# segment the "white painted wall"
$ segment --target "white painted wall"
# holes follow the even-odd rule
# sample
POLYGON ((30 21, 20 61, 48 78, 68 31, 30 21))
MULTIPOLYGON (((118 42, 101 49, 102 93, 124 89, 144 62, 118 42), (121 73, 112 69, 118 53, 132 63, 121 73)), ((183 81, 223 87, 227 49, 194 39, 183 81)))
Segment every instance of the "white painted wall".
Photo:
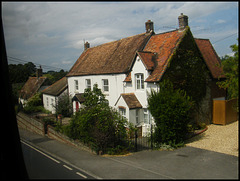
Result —
MULTIPOLYGON (((150 74, 143 63, 141 59, 137 56, 134 64, 132 70, 131 74, 132 82, 122 82, 126 79, 126 74, 121 74, 99 75, 93 75, 81 76, 67 77, 69 94, 73 96, 77 93, 84 93, 84 89, 86 88, 86 79, 91 79, 91 88, 93 88, 93 85, 97 83, 99 87, 106 96, 106 98, 109 102, 109 105, 118 109, 118 106, 122 106, 126 107, 126 118, 132 123, 136 126, 136 109, 129 110, 129 109, 122 97, 119 97, 121 93, 134 93, 141 104, 143 108, 147 108, 147 93, 151 93, 151 89, 158 90, 158 84, 152 83, 144 82, 144 89, 140 90, 136 89, 135 74, 143 73, 145 81, 150 74), (103 84, 102 79, 108 79, 109 85, 109 91, 104 93, 103 88, 103 84), (75 79, 78 83, 78 90, 75 90, 75 79)), ((144 123, 144 113, 143 109, 139 109, 139 126, 142 125, 143 127, 143 135, 146 135, 146 132, 149 131, 149 125, 144 123)), ((75 101, 73 103, 73 109, 76 110, 75 101)))
POLYGON ((152 83, 144 82, 144 89, 140 90, 136 89, 136 84, 135 75, 139 73, 143 73, 144 77, 144 80, 146 80, 149 75, 150 75, 148 71, 143 63, 139 57, 138 55, 136 58, 136 60, 133 66, 131 74, 132 82, 130 83, 126 83, 125 89, 125 93, 135 93, 136 96, 143 107, 143 108, 147 108, 147 92, 151 93, 151 88, 155 90, 157 90, 157 84, 152 83))
POLYGON ((55 108, 54 106, 56 105, 57 97, 51 95, 45 94, 43 94, 43 104, 45 109, 51 111, 53 115, 54 113, 55 115, 55 108))
POLYGON ((55 110, 56 112, 54 105, 55 107, 57 100, 58 102, 58 97, 61 97, 62 95, 67 93, 68 91, 68 89, 66 89, 66 90, 62 92, 59 96, 55 96, 46 94, 43 93, 43 105, 45 109, 51 111, 53 115, 54 113, 55 115, 55 110))
POLYGON ((109 105, 113 107, 119 97, 122 92, 123 94, 123 80, 125 79, 126 75, 124 74, 111 74, 109 75, 94 75, 82 76, 68 77, 68 83, 69 93, 74 96, 77 93, 84 93, 84 91, 86 87, 86 79, 90 79, 91 81, 91 87, 92 89, 94 84, 98 84, 98 88, 100 88, 105 95, 107 100, 109 101, 109 105), (104 92, 103 89, 103 84, 102 80, 104 79, 108 79, 109 86, 109 90, 108 92, 104 92), (78 90, 75 90, 75 80, 78 80, 78 90))

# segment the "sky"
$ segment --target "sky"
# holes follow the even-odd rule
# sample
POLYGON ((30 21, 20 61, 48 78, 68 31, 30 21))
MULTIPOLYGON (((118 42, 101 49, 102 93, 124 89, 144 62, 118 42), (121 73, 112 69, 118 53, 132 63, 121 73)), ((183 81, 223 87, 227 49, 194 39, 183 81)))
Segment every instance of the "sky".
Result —
POLYGON ((88 41, 92 47, 105 43, 117 40, 145 32, 145 22, 151 19, 154 23, 154 30, 156 34, 174 30, 178 27, 178 16, 182 13, 188 16, 188 22, 192 33, 195 38, 204 38, 210 40, 219 57, 226 55, 233 55, 230 46, 234 44, 238 44, 238 1, 202 2, 178 2, 165 2, 152 1, 130 2, 67 2, 22 2, 19 1, 15 2, 2 2, 2 17, 6 48, 9 63, 16 64, 21 63, 32 62, 42 66, 44 73, 50 70, 59 71, 61 68, 67 71, 72 67, 83 51, 84 46, 84 42, 88 41))

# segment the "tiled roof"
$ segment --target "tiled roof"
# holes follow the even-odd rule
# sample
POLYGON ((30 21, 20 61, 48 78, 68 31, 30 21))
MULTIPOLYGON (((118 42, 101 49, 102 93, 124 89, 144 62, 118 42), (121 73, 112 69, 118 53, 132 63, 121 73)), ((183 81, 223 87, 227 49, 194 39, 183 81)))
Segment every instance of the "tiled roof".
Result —
MULTIPOLYGON (((131 80, 131 70, 135 56, 139 55, 145 66, 147 70, 152 71, 150 75, 146 78, 145 82, 156 82, 160 81, 164 73, 167 68, 169 61, 174 52, 178 47, 182 39, 185 35, 187 31, 190 31, 189 27, 187 27, 182 31, 176 30, 168 32, 157 34, 146 34, 144 33, 108 43, 103 44, 92 48, 89 48, 81 54, 81 55, 69 72, 67 76, 84 75, 107 74, 126 73, 127 75, 124 81, 129 83, 131 80)), ((223 78, 222 72, 222 68, 215 66, 220 64, 220 60, 211 44, 209 40, 203 39, 195 39, 198 46, 214 79, 215 78, 223 78)))
POLYGON ((89 48, 85 51, 84 51, 70 70, 67 76, 86 75, 106 74, 119 73, 127 73, 129 70, 132 62, 137 50, 142 50, 151 35, 151 34, 142 33, 137 35, 125 38, 115 41, 103 44, 95 47, 89 48))
POLYGON ((210 70, 212 77, 216 79, 219 78, 224 78, 223 71, 222 67, 220 67, 221 63, 221 62, 212 45, 209 39, 199 39, 195 38, 195 41, 198 47, 201 52, 209 70, 210 70))
POLYGON ((59 96, 63 91, 67 89, 68 85, 67 84, 67 79, 68 78, 64 77, 63 78, 59 80, 47 88, 42 91, 42 93, 55 96, 59 96))
POLYGON ((177 47, 181 39, 184 35, 186 30, 184 31, 180 31, 176 30, 174 31, 168 32, 154 35, 152 36, 151 37, 144 49, 144 51, 148 51, 154 53, 156 53, 156 63, 157 63, 156 67, 152 73, 145 81, 153 82, 157 81, 161 81, 160 80, 163 74, 166 69, 168 63, 167 59, 168 60, 174 51, 177 47))
POLYGON ((131 76, 131 72, 129 72, 126 77, 124 81, 125 82, 131 82, 132 81, 131 76))
POLYGON ((151 52, 141 51, 137 51, 137 53, 140 57, 144 64, 148 71, 149 70, 153 70, 155 66, 155 61, 154 63, 155 55, 155 54, 151 52))
POLYGON ((43 84, 47 78, 48 77, 29 77, 29 78, 20 91, 19 97, 26 100, 33 96, 40 88, 43 84))
POLYGON ((125 93, 121 94, 121 95, 128 106, 130 110, 131 109, 142 108, 142 106, 140 102, 138 100, 134 93, 125 93))
POLYGON ((79 101, 81 103, 85 102, 84 93, 79 93, 75 94, 75 95, 72 99, 72 101, 79 101))

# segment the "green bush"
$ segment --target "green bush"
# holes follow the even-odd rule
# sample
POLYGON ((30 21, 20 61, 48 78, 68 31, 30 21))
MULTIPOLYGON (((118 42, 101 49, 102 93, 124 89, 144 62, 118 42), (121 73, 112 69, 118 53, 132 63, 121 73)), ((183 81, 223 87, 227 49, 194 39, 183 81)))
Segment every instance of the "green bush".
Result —
POLYGON ((84 93, 84 96, 86 100, 83 104, 84 106, 77 112, 75 114, 71 120, 69 125, 66 129, 66 134, 71 138, 80 140, 87 144, 91 145, 92 149, 98 153, 100 151, 105 154, 109 148, 115 148, 117 145, 124 146, 125 142, 124 141, 127 136, 127 134, 125 126, 127 125, 127 121, 120 115, 118 111, 108 106, 107 100, 105 98, 100 89, 97 88, 97 85, 94 85, 93 91, 86 89, 84 93))
POLYGON ((190 114, 192 110, 193 103, 190 97, 186 95, 184 91, 179 89, 174 91, 173 84, 167 80, 160 83, 160 91, 157 92, 151 89, 151 93, 148 98, 148 108, 155 120, 156 125, 155 130, 153 136, 153 140, 155 143, 155 145, 169 145, 172 147, 182 146, 184 142, 184 138, 188 131, 188 126, 187 126, 190 121, 190 114))

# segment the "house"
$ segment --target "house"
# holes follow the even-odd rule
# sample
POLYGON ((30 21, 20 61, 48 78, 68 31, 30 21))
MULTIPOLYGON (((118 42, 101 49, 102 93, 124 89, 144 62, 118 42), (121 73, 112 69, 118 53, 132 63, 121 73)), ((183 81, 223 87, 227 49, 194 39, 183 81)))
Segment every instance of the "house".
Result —
POLYGON ((63 78, 59 80, 53 84, 42 91, 43 95, 43 104, 45 109, 51 111, 54 115, 56 111, 55 108, 55 107, 59 97, 65 94, 68 94, 68 90, 67 79, 68 78, 64 77, 63 78))
POLYGON ((38 92, 40 92, 47 87, 48 87, 47 82, 47 77, 43 77, 42 74, 42 69, 40 65, 40 68, 36 70, 36 77, 29 77, 29 78, 22 88, 19 93, 19 103, 21 103, 24 107, 24 105, 27 101, 30 98, 38 92))
POLYGON ((122 115, 127 118, 130 123, 142 128, 142 136, 146 135, 154 121, 148 109, 147 97, 151 89, 159 90, 158 83, 164 79, 170 79, 177 87, 184 88, 197 100, 201 98, 200 108, 201 112, 196 113, 196 119, 209 123, 211 122, 212 108, 212 96, 225 96, 225 92, 221 90, 219 94, 219 88, 215 85, 217 78, 223 78, 219 59, 209 40, 203 39, 194 39, 188 25, 188 17, 182 14, 178 17, 179 23, 179 29, 155 35, 153 22, 149 20, 145 23, 146 32, 90 48, 89 42, 85 43, 85 49, 67 75, 69 94, 75 95, 73 102, 73 107, 76 112, 81 105, 81 96, 85 88, 93 88, 93 84, 98 84, 108 101, 110 106, 117 108, 122 115), (194 92, 195 88, 203 91, 194 92), (213 86, 216 92, 211 91, 213 86))

